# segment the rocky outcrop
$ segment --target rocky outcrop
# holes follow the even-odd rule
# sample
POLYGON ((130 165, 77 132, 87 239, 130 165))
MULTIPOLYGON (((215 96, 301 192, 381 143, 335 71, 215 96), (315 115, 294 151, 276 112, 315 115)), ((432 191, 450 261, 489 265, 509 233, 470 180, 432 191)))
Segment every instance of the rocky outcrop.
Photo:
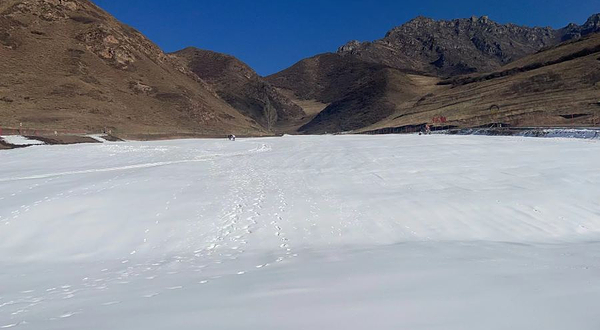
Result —
POLYGON ((593 33, 600 32, 600 14, 595 14, 590 17, 583 25, 571 24, 564 28, 558 31, 559 36, 560 34, 561 41, 566 41, 580 38, 589 34, 593 33))

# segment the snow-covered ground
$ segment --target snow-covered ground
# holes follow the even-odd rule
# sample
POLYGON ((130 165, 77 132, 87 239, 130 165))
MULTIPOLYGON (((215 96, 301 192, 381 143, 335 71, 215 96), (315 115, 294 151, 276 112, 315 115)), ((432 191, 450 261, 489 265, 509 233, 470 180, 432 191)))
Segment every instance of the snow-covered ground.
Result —
POLYGON ((38 140, 30 139, 26 137, 18 135, 7 135, 3 136, 0 136, 0 139, 9 144, 16 145, 41 145, 45 143, 43 142, 38 140))
POLYGON ((561 138, 594 139, 600 139, 600 128, 541 128, 509 127, 500 128, 496 127, 493 128, 467 128, 456 130, 450 130, 434 131, 433 134, 449 134, 447 133, 462 135, 489 135, 496 136, 500 135, 509 136, 532 137, 561 138))
POLYGON ((0 152, 0 328, 31 329, 501 329, 600 329, 600 141, 509 137, 388 135, 384 136, 334 136, 223 140, 189 140, 34 147, 0 152))

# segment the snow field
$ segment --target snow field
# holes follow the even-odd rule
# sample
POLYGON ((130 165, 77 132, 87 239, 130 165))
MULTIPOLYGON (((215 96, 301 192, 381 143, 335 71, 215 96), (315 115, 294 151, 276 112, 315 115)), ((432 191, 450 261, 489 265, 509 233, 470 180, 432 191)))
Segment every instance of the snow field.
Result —
POLYGON ((444 329, 532 329, 598 329, 600 320, 592 305, 600 299, 600 150, 599 141, 508 137, 410 136, 331 136, 225 140, 189 140, 36 147, 1 152, 0 189, 0 327, 39 329, 126 329, 200 328, 233 329, 379 328, 444 329))

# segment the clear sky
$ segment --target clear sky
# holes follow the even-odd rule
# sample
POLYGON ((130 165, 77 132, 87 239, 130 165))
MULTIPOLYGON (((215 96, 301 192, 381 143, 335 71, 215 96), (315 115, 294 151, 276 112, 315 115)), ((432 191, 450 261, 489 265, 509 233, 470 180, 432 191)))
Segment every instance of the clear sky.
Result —
POLYGON ((320 0, 158 0, 91 0, 125 23, 139 30, 166 51, 171 52, 190 46, 231 54, 247 63, 262 75, 267 75, 281 70, 304 58, 325 52, 332 52, 347 41, 356 39, 363 41, 382 38, 388 30, 419 15, 440 19, 448 19, 487 15, 496 22, 533 26, 549 26, 560 28, 571 22, 582 24, 592 14, 600 12, 600 0, 579 0, 574 2, 567 0, 506 0, 498 1, 476 0, 395 0, 320 0))

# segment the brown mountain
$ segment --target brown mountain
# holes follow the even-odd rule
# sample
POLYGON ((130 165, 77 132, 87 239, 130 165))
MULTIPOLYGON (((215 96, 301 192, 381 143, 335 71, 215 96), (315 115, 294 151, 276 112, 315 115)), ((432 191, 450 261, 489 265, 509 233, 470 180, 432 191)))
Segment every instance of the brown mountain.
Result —
POLYGON ((320 109, 315 114, 314 118, 298 129, 302 132, 311 133, 336 132, 357 129, 377 122, 394 113, 397 106, 418 96, 422 90, 422 80, 427 78, 420 79, 396 69, 380 64, 366 62, 351 56, 344 56, 329 53, 320 55, 301 61, 293 66, 277 74, 267 77, 268 81, 290 96, 299 104, 306 104, 321 105, 320 109))
MULTIPOLYGON (((452 98, 443 102, 436 96, 456 90, 456 86, 471 80, 481 81, 503 74, 503 63, 519 63, 516 59, 543 58, 549 56, 561 40, 594 40, 586 37, 599 30, 599 15, 594 15, 582 26, 572 24, 560 30, 521 27, 494 23, 485 17, 450 21, 435 21, 424 18, 418 18, 389 32, 385 39, 371 43, 352 43, 341 48, 337 54, 324 54, 303 60, 283 71, 267 77, 268 81, 295 100, 299 104, 310 102, 323 105, 313 119, 299 128, 300 133, 338 132, 381 126, 380 121, 388 122, 394 118, 405 118, 399 122, 403 125, 420 125, 431 121, 439 107, 453 104, 452 98), (447 74, 461 72, 484 71, 488 69, 491 74, 452 75, 453 79, 442 81, 447 74), (497 44, 497 52, 481 45, 497 44), (423 111, 430 112, 421 117, 408 116, 423 111), (442 56, 444 61, 431 60, 442 56)), ((480 95, 478 90, 465 88, 472 97, 488 107, 500 103, 492 88, 486 95, 480 95)), ((548 93, 541 93, 531 97, 544 106, 552 100, 557 90, 549 88, 548 93)), ((522 108, 523 112, 538 111, 539 107, 533 107, 528 103, 515 103, 511 109, 522 108)), ((531 90, 514 88, 518 100, 529 100, 531 90)), ((571 97, 576 98, 580 90, 570 90, 571 97)), ((543 79, 553 82, 557 76, 551 75, 543 79)), ((585 89, 586 83, 572 85, 585 89)), ((575 74, 566 81, 578 80, 575 74)), ((458 127, 469 124, 463 121, 458 127)), ((494 121, 489 118, 482 121, 494 121)))
POLYGON ((222 134, 233 132, 240 134, 256 134, 262 131, 260 127, 226 103, 205 83, 174 58, 165 54, 154 44, 137 31, 121 23, 88 0, 2 0, 0 4, 0 127, 14 127, 22 123, 24 127, 36 128, 96 131, 106 127, 122 134, 173 133, 222 134))
POLYGON ((232 56, 220 53, 190 47, 172 54, 181 59, 184 64, 212 87, 222 99, 243 114, 253 119, 268 130, 272 130, 281 123, 297 120, 305 116, 302 108, 280 93, 246 64, 232 56))
POLYGON ((572 24, 562 29, 518 26, 513 24, 500 24, 491 20, 486 16, 467 19, 443 20, 435 20, 423 17, 418 17, 388 32, 384 38, 373 42, 364 42, 352 41, 339 48, 338 54, 355 56, 365 61, 383 64, 396 68, 444 76, 477 72, 488 72, 544 48, 555 45, 562 41, 580 37, 600 30, 598 23, 598 15, 594 15, 582 26, 572 24))
POLYGON ((437 125, 444 126, 471 127, 488 126, 501 123, 510 126, 600 126, 600 33, 593 33, 581 38, 563 43, 506 65, 493 72, 454 78, 442 81, 436 86, 434 92, 423 96, 419 101, 398 111, 385 120, 360 130, 363 131, 377 129, 403 127, 411 125, 422 125, 433 122, 433 118, 445 117, 448 122, 437 125))

